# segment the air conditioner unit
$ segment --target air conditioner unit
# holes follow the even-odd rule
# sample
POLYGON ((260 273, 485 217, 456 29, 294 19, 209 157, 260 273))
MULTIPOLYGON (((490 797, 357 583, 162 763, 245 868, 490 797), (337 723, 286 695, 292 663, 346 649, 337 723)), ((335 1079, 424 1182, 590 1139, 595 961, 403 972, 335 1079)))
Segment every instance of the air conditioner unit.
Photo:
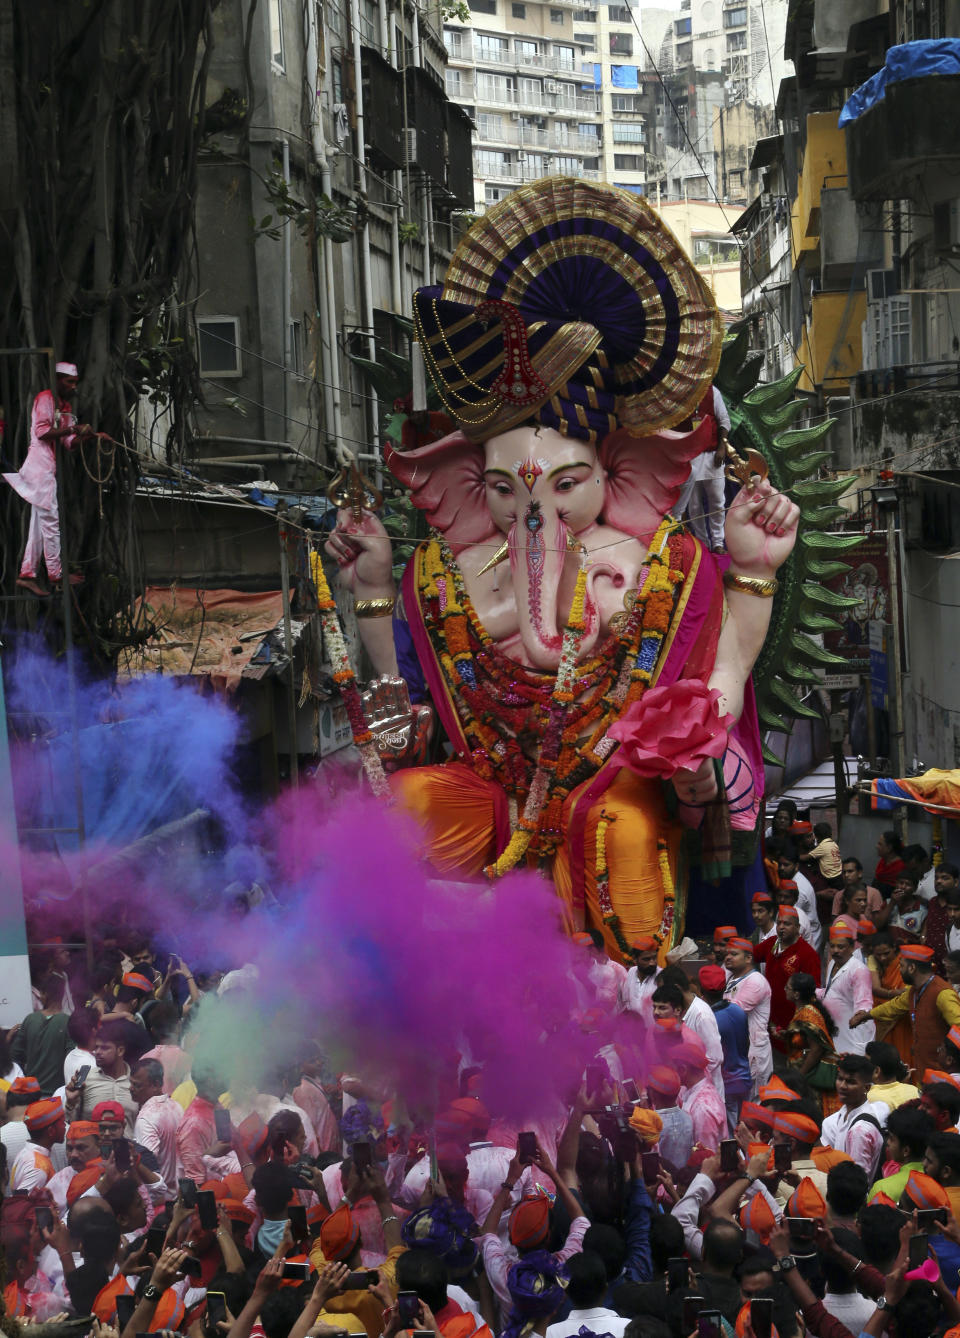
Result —
POLYGON ((544 80, 544 91, 548 94, 557 94, 559 90, 557 82, 553 80, 544 80))
POLYGON ((510 113, 510 120, 518 122, 521 118, 521 114, 516 111, 510 113))
POLYGON ((520 150, 517 154, 517 162, 525 162, 527 157, 526 151, 520 150))

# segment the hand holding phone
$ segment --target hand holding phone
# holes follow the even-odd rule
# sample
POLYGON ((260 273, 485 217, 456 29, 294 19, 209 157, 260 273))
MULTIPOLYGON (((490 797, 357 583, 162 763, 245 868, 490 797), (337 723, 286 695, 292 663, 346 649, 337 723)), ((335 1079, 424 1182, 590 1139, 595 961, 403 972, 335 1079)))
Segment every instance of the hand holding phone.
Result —
POLYGON ((372 1153, 369 1141, 359 1141, 351 1144, 351 1155, 355 1169, 360 1176, 372 1168, 372 1153))
POLYGON ((290 1204, 287 1210, 288 1218, 290 1222, 292 1236, 295 1241, 301 1241, 307 1238, 307 1215, 306 1208, 300 1204, 290 1204))
POLYGON ((119 1138, 113 1141, 113 1154, 114 1160, 117 1170, 123 1173, 127 1172, 131 1169, 132 1163, 131 1151, 129 1141, 125 1138, 119 1138))
POLYGON ((698 1317, 705 1304, 705 1298, 696 1294, 683 1298, 682 1305, 682 1324, 684 1336, 691 1334, 697 1327, 698 1317))
POLYGON ((720 1141, 720 1172, 728 1175, 736 1175, 740 1168, 739 1147, 735 1138, 720 1141))
POLYGON ((422 1310, 419 1295, 414 1291, 399 1291, 397 1297, 397 1310, 398 1320, 402 1328, 412 1328, 422 1319, 422 1310))
POLYGON ((219 1224, 217 1201, 213 1191, 197 1191, 196 1198, 196 1204, 200 1226, 203 1230, 215 1232, 218 1228, 219 1224))
POLYGON ((641 1172, 644 1183, 650 1185, 655 1184, 660 1171, 660 1158, 658 1153, 654 1152, 646 1152, 641 1154, 641 1172))
POLYGON ((184 1207, 190 1209, 194 1209, 197 1205, 197 1200, 198 1188, 195 1181, 191 1179, 183 1178, 178 1181, 179 1198, 184 1207))
POLYGON ((206 1294, 206 1304, 205 1327, 206 1332, 212 1336, 218 1334, 217 1324, 228 1321, 226 1300, 225 1293, 208 1290, 206 1294))
POLYGON ((529 1165, 535 1161, 537 1145, 536 1133, 532 1131, 522 1131, 518 1134, 517 1143, 517 1156, 521 1165, 529 1165))
MULTIPOLYGON (((685 1288, 689 1283, 689 1263, 685 1257, 674 1257, 667 1260, 667 1292, 671 1293, 685 1288)), ((690 1329, 694 1326, 691 1322, 690 1329)))
POLYGON ((929 1245, 928 1236, 922 1232, 910 1237, 908 1248, 908 1261, 910 1269, 920 1268, 929 1256, 929 1245))
POLYGON ((751 1300, 750 1305, 751 1324, 754 1334, 754 1338, 771 1338, 773 1323, 773 1299, 765 1297, 758 1297, 751 1300))
POLYGON ((218 1141, 227 1143, 231 1143, 233 1136, 233 1130, 229 1111, 217 1106, 214 1110, 215 1129, 218 1141))
POLYGON ((699 1338, 723 1338, 722 1321, 721 1313, 716 1310, 701 1310, 697 1317, 697 1331, 699 1338))
POLYGON ((774 1163, 774 1167, 776 1171, 782 1174, 788 1171, 792 1168, 792 1148, 789 1143, 784 1142, 773 1144, 774 1163))

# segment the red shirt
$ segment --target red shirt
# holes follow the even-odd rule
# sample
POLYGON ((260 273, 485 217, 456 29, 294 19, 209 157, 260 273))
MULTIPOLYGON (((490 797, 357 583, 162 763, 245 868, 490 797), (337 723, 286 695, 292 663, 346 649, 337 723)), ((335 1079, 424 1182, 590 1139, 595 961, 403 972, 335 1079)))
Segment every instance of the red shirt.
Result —
POLYGON ((762 966, 771 990, 770 1022, 774 1027, 783 1028, 790 1023, 796 1006, 786 998, 785 989, 788 978, 799 972, 805 972, 811 975, 819 987, 821 980, 821 966, 819 954, 805 939, 799 938, 796 943, 780 951, 776 951, 779 941, 776 937, 771 937, 757 945, 754 951, 754 959, 757 966, 762 966))

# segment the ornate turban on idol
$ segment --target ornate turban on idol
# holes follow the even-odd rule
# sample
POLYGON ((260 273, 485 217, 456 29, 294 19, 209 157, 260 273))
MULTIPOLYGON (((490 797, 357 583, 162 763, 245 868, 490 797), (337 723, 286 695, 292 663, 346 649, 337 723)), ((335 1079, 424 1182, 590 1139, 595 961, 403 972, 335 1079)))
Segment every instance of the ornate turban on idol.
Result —
POLYGON ((620 188, 569 178, 549 176, 516 191, 488 211, 470 228, 454 255, 443 284, 419 289, 414 297, 415 330, 429 374, 447 410, 467 437, 480 442, 529 420, 596 444, 619 426, 642 436, 675 426, 692 415, 712 380, 719 361, 722 327, 711 292, 670 231, 645 199, 620 188))

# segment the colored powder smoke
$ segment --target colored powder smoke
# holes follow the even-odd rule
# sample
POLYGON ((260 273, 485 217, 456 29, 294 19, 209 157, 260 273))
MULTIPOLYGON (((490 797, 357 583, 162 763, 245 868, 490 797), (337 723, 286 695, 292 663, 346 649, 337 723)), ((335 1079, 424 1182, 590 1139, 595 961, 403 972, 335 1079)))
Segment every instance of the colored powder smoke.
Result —
MULTIPOLYGON (((339 1069, 381 1079, 412 1106, 431 1108, 457 1057, 484 1066, 483 1097, 493 1113, 518 1121, 548 1114, 577 1087, 585 1065, 603 1043, 632 1043, 635 1018, 600 1017, 587 1036, 576 1021, 579 1003, 571 967, 584 971, 586 957, 562 932, 560 908, 551 884, 534 873, 515 874, 495 885, 439 881, 419 857, 417 832, 397 810, 353 793, 331 805, 328 789, 315 782, 288 794, 268 811, 245 810, 230 770, 240 721, 221 700, 155 676, 116 687, 90 682, 79 690, 83 790, 99 820, 90 847, 21 854, 31 914, 77 918, 77 888, 85 884, 95 929, 117 919, 145 929, 193 963, 256 966, 253 988, 203 1003, 196 1026, 196 1054, 216 1063, 226 1082, 257 1085, 307 1053, 316 1040, 339 1069), (211 811, 222 847, 213 855, 189 843, 175 851, 128 845, 161 823, 177 822, 199 806, 211 811), (229 889, 256 882, 267 886, 276 903, 239 916, 229 889)), ((34 654, 20 657, 6 683, 12 711, 31 713, 55 734, 45 746, 21 745, 14 758, 18 808, 68 806, 72 742, 50 706, 66 702, 62 670, 34 654)))

